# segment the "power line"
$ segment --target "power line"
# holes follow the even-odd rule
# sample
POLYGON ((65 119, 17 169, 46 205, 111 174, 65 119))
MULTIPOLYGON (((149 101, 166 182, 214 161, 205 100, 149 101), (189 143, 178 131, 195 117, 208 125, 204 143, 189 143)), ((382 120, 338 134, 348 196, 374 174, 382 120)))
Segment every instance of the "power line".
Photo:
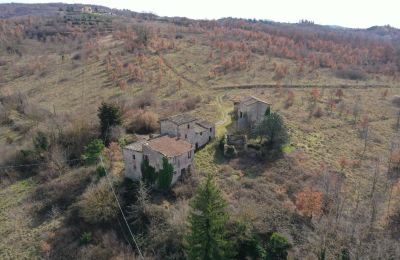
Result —
POLYGON ((141 259, 145 259, 144 258, 140 249, 138 245, 131 229, 127 220, 120 204, 118 198, 116 194, 113 186, 108 176, 108 174, 103 162, 102 156, 101 155, 99 156, 101 164, 105 172, 105 175, 109 185, 112 191, 119 208, 123 218, 128 228, 130 234, 138 251, 141 258, 141 259))

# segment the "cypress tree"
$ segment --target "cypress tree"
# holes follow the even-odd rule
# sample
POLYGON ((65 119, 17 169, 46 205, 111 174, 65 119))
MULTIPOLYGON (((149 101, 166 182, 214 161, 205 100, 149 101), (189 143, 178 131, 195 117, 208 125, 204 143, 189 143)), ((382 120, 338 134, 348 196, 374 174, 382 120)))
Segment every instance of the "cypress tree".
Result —
POLYGON ((117 106, 112 104, 102 103, 98 110, 98 116, 100 120, 101 130, 101 137, 104 141, 105 139, 105 144, 108 145, 109 143, 108 137, 108 133, 111 127, 121 125, 122 123, 122 114, 120 110, 117 106))
POLYGON ((199 187, 196 195, 191 205, 193 207, 189 217, 190 233, 187 238, 187 253, 189 259, 228 259, 231 255, 231 245, 227 238, 225 228, 229 217, 226 211, 227 204, 222 197, 220 189, 216 185, 211 175, 209 174, 206 179, 199 187))

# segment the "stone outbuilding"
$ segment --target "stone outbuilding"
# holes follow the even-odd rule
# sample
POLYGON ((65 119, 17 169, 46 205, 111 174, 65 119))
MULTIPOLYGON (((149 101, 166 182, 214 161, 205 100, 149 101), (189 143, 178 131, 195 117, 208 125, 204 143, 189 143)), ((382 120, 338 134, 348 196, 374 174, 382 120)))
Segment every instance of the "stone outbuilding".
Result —
POLYGON ((143 160, 148 160, 150 166, 154 167, 157 173, 162 168, 163 158, 166 158, 173 167, 173 173, 171 185, 172 185, 183 175, 190 172, 192 167, 194 154, 194 146, 190 143, 184 140, 166 135, 162 135, 154 138, 139 140, 124 147, 123 151, 123 155, 125 163, 125 176, 134 180, 138 180, 142 179, 142 164, 143 160))
POLYGON ((243 130, 251 128, 258 123, 262 121, 266 113, 270 108, 271 105, 268 102, 253 96, 247 96, 235 101, 234 102, 234 110, 236 118, 237 118, 236 123, 236 128, 239 130, 243 130))
POLYGON ((215 137, 215 125, 209 122, 204 120, 200 120, 194 117, 189 114, 181 114, 162 119, 160 122, 161 135, 168 135, 172 137, 176 137, 185 140, 189 142, 194 146, 196 150, 204 146, 215 137))
POLYGON ((81 8, 81 12, 84 13, 88 13, 89 14, 93 13, 93 11, 92 7, 89 6, 85 6, 81 8))

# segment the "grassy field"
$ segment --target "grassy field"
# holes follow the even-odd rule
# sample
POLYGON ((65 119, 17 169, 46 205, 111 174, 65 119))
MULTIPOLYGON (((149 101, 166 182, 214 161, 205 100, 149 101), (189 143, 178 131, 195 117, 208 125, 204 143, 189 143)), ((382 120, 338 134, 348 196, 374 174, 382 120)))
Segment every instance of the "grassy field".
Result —
MULTIPOLYGON (((143 110, 153 111, 160 118, 178 113, 187 112, 215 123, 218 138, 195 154, 196 177, 208 172, 214 173, 228 203, 232 219, 251 222, 253 229, 263 234, 276 230, 286 235, 294 246, 290 257, 301 259, 315 259, 315 251, 321 240, 326 240, 329 257, 333 257, 349 237, 349 227, 354 226, 358 237, 350 245, 368 238, 364 230, 370 214, 371 190, 376 188, 378 213, 375 227, 378 233, 387 229, 387 218, 396 205, 388 205, 390 182, 387 176, 390 149, 399 139, 395 129, 397 108, 391 100, 400 94, 400 86, 397 79, 383 74, 369 74, 365 80, 349 80, 338 78, 334 69, 305 67, 304 72, 298 72, 300 64, 296 60, 250 52, 245 68, 224 73, 213 73, 220 65, 220 51, 213 44, 207 31, 198 31, 171 23, 154 21, 141 21, 124 17, 114 17, 111 24, 118 29, 112 34, 94 36, 97 47, 86 56, 88 37, 73 40, 67 39, 64 44, 48 41, 44 43, 27 37, 16 44, 23 54, 21 58, 0 47, 0 57, 7 62, 0 66, 0 90, 8 121, 0 124, 1 155, 5 158, 21 149, 31 148, 33 135, 40 130, 50 134, 66 132, 76 122, 86 123, 90 129, 98 129, 97 110, 102 101, 118 103, 126 110, 125 127, 133 121, 133 116, 143 110), (271 102, 273 110, 281 114, 290 133, 290 143, 284 149, 284 156, 275 161, 269 162, 245 156, 229 160, 223 157, 216 148, 220 137, 226 133, 226 129, 232 122, 230 114, 233 110, 232 97, 240 97, 253 95, 271 102), (336 216, 336 225, 329 238, 324 236, 325 227, 330 226, 332 216, 309 219, 296 210, 296 196, 306 187, 312 187, 331 196, 330 184, 338 190, 342 218, 336 216), (126 33, 122 25, 137 26, 144 23, 153 30, 152 40, 146 48, 133 51, 126 51, 126 42, 120 34, 126 33), (143 73, 143 79, 133 80, 129 74, 129 63, 139 67, 143 73), (288 72, 284 78, 275 80, 275 64, 286 65, 288 72), (318 91, 319 96, 312 113, 309 112, 311 91, 318 91), (362 121, 368 117, 368 136, 364 152, 365 139, 362 134, 362 121), (17 71, 27 71, 33 63, 36 70, 17 76, 17 71), (289 92, 294 96, 293 105, 287 106, 289 92), (156 48, 161 41, 165 45, 173 43, 171 48, 156 48), (341 88, 344 94, 339 101, 335 93, 341 88), (111 70, 106 64, 111 59, 111 70), (336 104, 329 108, 332 99, 336 104), (122 72, 116 72, 119 65, 122 72), (5 99, 12 100, 9 105, 5 99), (113 79, 113 73, 119 74, 113 79), (126 86, 119 84, 126 81, 126 86)), ((32 198, 38 188, 49 183, 68 180, 66 184, 80 186, 71 180, 75 176, 63 173, 52 174, 48 179, 42 176, 14 180, 2 179, 0 197, 0 259, 42 259, 48 252, 46 241, 65 224, 63 214, 56 213, 38 222, 33 213, 42 203, 32 198)), ((158 194, 157 206, 167 211, 168 220, 182 226, 187 212, 189 195, 183 198, 165 198, 158 194)), ((112 172, 122 173, 122 165, 120 157, 112 172)), ((180 189, 188 189, 191 195, 194 188, 185 182, 180 189)), ((237 53, 226 51, 225 60, 237 53)), ((373 252, 360 252, 363 257, 373 252)), ((4 159, 3 164, 13 163, 4 159)), ((368 249, 376 244, 370 243, 368 249)))

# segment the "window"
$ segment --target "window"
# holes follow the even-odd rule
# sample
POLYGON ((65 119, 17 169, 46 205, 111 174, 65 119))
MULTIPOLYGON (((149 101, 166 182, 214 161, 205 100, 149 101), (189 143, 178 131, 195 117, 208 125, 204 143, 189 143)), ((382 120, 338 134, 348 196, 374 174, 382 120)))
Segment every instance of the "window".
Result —
POLYGON ((243 116, 243 113, 241 111, 240 113, 240 118, 244 117, 243 116))
POLYGON ((175 175, 178 173, 175 171, 172 173, 175 175))
POLYGON ((185 139, 187 139, 187 134, 185 134, 185 139))
POLYGON ((135 154, 133 154, 132 157, 133 160, 137 159, 135 158, 135 154))
POLYGON ((188 157, 190 160, 191 156, 191 152, 192 151, 188 152, 188 157))
POLYGON ((143 160, 148 160, 148 156, 147 155, 143 155, 143 160))
POLYGON ((200 132, 201 137, 202 136, 202 132, 200 132))
POLYGON ((210 132, 212 132, 212 128, 210 128, 210 132))
POLYGON ((135 163, 133 167, 135 171, 137 168, 135 163))
POLYGON ((190 129, 190 124, 189 125, 188 123, 187 128, 190 129))

